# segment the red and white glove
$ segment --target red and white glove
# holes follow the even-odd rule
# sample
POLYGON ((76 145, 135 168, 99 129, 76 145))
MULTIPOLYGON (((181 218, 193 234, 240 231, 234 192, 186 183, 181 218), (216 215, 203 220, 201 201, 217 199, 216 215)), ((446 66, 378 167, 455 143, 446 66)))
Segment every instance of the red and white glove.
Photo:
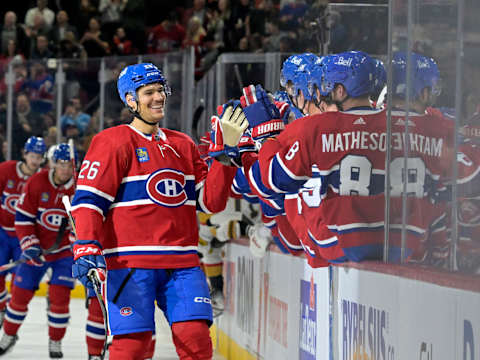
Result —
MULTIPOLYGON (((278 135, 285 127, 285 123, 279 110, 273 100, 260 85, 255 86, 251 85, 243 88, 243 95, 240 100, 251 129, 251 135, 254 140, 258 140, 278 135)), ((284 115, 287 108, 283 104, 284 115)))
POLYGON ((39 239, 34 235, 30 235, 25 237, 20 240, 20 245, 22 252, 20 258, 26 260, 30 264, 36 266, 43 266, 45 260, 42 254, 42 250, 39 239))

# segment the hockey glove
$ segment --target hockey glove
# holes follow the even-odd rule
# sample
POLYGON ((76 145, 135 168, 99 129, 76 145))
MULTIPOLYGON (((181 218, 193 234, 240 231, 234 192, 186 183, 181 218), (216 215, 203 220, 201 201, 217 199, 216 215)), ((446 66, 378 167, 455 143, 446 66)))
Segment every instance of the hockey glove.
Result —
POLYGON ((104 257, 102 253, 101 247, 98 241, 88 240, 77 240, 73 246, 74 262, 72 266, 72 275, 79 280, 88 289, 94 290, 93 285, 88 275, 90 271, 100 269, 106 269, 106 265, 104 257))
POLYGON ((221 116, 212 116, 211 121, 211 143, 209 149, 210 156, 215 157, 218 161, 222 156, 224 157, 235 158, 239 156, 238 144, 245 130, 248 126, 248 122, 246 119, 238 100, 237 102, 230 102, 224 105, 221 116))
POLYGON ((281 132, 285 126, 284 122, 281 118, 281 114, 277 107, 272 101, 264 89, 259 85, 255 86, 251 85, 243 88, 243 95, 240 100, 244 108, 244 112, 248 120, 250 128, 252 129, 252 137, 254 140, 258 140, 274 136, 281 132))
POLYGON ((34 235, 29 235, 20 240, 20 244, 22 251, 20 258, 24 260, 30 264, 36 266, 43 266, 44 260, 45 260, 42 254, 42 250, 40 246, 40 242, 38 238, 34 235))

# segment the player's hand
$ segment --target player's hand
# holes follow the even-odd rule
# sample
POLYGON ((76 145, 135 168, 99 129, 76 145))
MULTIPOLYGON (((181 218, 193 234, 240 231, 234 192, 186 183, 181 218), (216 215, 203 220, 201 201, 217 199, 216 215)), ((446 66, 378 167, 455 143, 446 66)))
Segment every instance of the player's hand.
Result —
POLYGON ((43 266, 44 260, 42 254, 42 250, 40 246, 40 242, 36 236, 31 235, 25 237, 21 239, 20 244, 22 251, 20 258, 26 260, 30 264, 36 266, 43 266))
POLYGON ((284 129, 285 125, 279 110, 263 88, 259 85, 255 86, 251 85, 243 88, 243 95, 240 99, 246 117, 252 130, 252 137, 254 140, 258 140, 274 136, 281 132, 284 129))
POLYGON ((217 111, 219 116, 212 116, 211 121, 211 128, 209 154, 224 164, 230 164, 230 159, 237 158, 239 157, 240 153, 238 146, 237 146, 243 134, 244 130, 248 127, 248 123, 242 110, 239 101, 232 101, 218 107, 217 111))
POLYGON ((72 266, 72 275, 76 278, 87 288, 94 290, 93 285, 88 274, 92 271, 100 269, 103 271, 106 269, 106 264, 101 248, 99 241, 89 240, 78 240, 73 244, 74 263, 72 266))
POLYGON ((220 123, 223 134, 223 142, 226 147, 236 147, 249 124, 241 107, 237 102, 232 104, 228 103, 223 112, 220 119, 220 123))

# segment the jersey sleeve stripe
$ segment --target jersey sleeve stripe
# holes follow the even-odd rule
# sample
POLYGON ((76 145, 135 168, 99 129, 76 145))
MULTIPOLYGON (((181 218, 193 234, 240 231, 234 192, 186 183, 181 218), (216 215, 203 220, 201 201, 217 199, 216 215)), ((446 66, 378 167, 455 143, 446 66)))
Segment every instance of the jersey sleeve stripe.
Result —
POLYGON ((269 186, 277 192, 293 192, 297 190, 309 177, 305 176, 297 176, 294 174, 286 167, 277 154, 271 161, 269 168, 268 182, 269 186))
POLYGON ((204 195, 204 187, 202 186, 197 192, 197 210, 201 211, 208 214, 212 214, 212 211, 209 210, 204 203, 204 199, 203 201, 204 195))
POLYGON ((15 221, 15 226, 27 226, 34 225, 35 223, 35 221, 15 221))
POLYGON ((94 206, 100 209, 102 216, 106 216, 109 208, 112 202, 104 197, 94 192, 87 190, 77 189, 74 198, 72 202, 72 211, 79 206, 86 206, 84 207, 94 206))
POLYGON ((317 240, 310 231, 309 229, 308 231, 307 231, 310 238, 313 242, 319 246, 324 248, 326 247, 330 247, 335 245, 338 243, 338 239, 337 236, 335 236, 322 240, 317 240))
POLYGON ((18 207, 15 209, 17 210, 15 219, 16 218, 17 220, 17 213, 19 217, 19 220, 24 219, 36 219, 36 217, 35 215, 28 212, 18 207))
POLYGON ((79 190, 83 190, 88 191, 97 195, 104 198, 109 201, 112 202, 114 201, 114 197, 102 191, 90 186, 84 185, 77 185, 77 191, 79 190))
POLYGON ((74 206, 72 206, 71 211, 72 212, 73 212, 78 209, 82 208, 86 208, 91 209, 98 212, 104 219, 105 217, 105 216, 103 212, 99 207, 92 204, 85 203, 74 206))
POLYGON ((283 243, 290 249, 294 251, 298 251, 303 249, 304 248, 300 245, 295 245, 289 242, 280 230, 279 228, 278 231, 278 232, 280 236, 283 243))
POLYGON ((203 180, 201 181, 195 185, 195 191, 197 191, 204 186, 205 182, 205 180, 203 180))

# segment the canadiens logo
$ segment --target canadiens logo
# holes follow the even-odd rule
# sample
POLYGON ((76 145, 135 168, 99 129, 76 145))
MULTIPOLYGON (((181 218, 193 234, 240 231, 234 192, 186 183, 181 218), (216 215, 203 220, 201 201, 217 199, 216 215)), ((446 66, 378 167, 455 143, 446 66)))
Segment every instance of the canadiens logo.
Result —
POLYGON ((188 199, 185 189, 186 179, 185 181, 185 176, 182 172, 170 169, 162 169, 152 174, 151 174, 146 183, 146 189, 150 199, 157 204, 169 207, 175 207, 183 205, 188 199))
POLYGON ((7 181, 7 188, 11 189, 14 188, 15 183, 14 181, 10 179, 10 180, 7 181))
POLYGON ((138 148, 134 151, 136 151, 136 155, 139 162, 145 162, 149 161, 149 156, 146 148, 138 148))
POLYGON ((49 230, 53 231, 57 231, 60 227, 62 220, 62 218, 66 217, 66 213, 64 210, 58 209, 48 209, 41 214, 40 219, 41 224, 47 228, 49 230))
POLYGON ((44 202, 48 202, 49 198, 49 193, 47 192, 43 192, 41 195, 41 201, 44 202))
POLYGON ((130 307, 122 307, 120 310, 120 312, 121 316, 125 316, 123 317, 129 316, 133 314, 132 308, 130 307))
POLYGON ((20 198, 20 195, 18 194, 13 194, 8 196, 7 196, 5 200, 5 207, 8 212, 12 214, 15 214, 16 210, 16 206, 19 198, 20 198))

